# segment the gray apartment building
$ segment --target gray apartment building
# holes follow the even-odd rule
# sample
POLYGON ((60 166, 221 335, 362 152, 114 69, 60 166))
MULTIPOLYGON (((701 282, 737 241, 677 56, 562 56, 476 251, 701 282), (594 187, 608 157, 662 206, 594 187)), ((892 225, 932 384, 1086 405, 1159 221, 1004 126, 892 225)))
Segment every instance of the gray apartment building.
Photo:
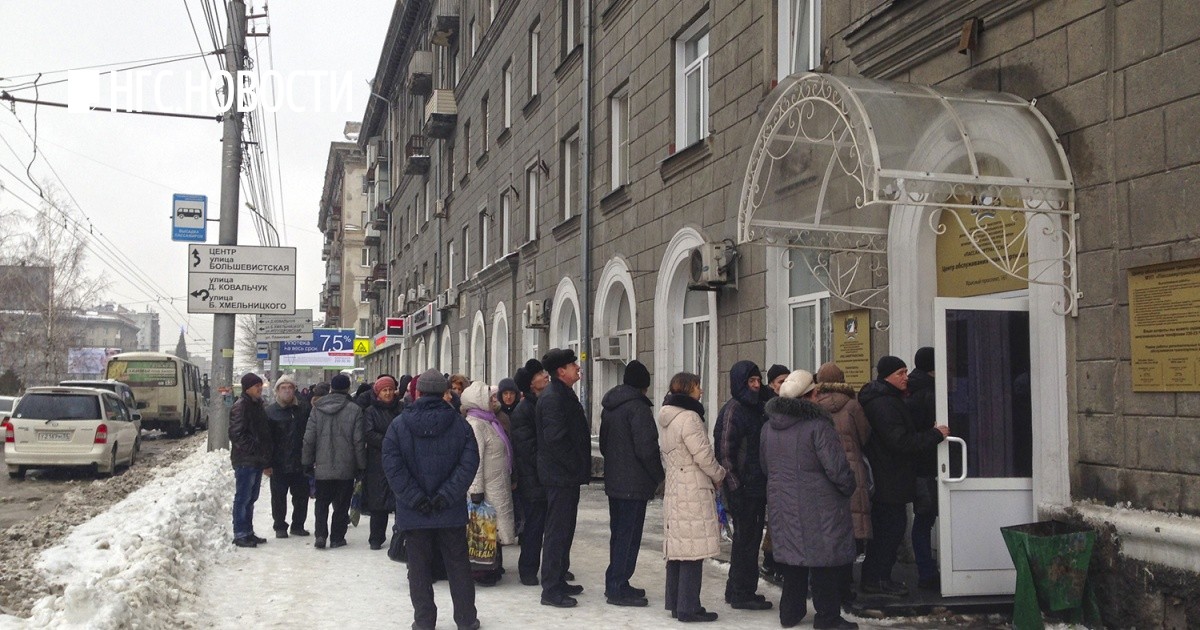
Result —
MULTIPOLYGON (((324 326, 338 328, 354 328, 358 335, 366 336, 370 327, 370 308, 359 289, 364 281, 375 275, 375 257, 365 244, 369 241, 378 244, 378 231, 372 227, 368 211, 370 198, 368 188, 365 155, 354 142, 331 142, 318 218, 318 227, 325 235, 321 258, 326 264, 326 276, 319 302, 321 310, 325 313, 324 326)), ((353 138, 358 125, 351 123, 347 125, 347 138, 353 138)))
POLYGON ((1102 533, 1093 570, 1107 623, 1120 626, 1200 625, 1200 415, 1200 220, 1186 201, 1200 186, 1200 4, 1187 0, 839 1, 545 0, 415 1, 395 4, 357 145, 366 157, 370 223, 382 236, 365 243, 373 275, 352 290, 371 304, 370 330, 383 331, 383 318, 405 318, 403 334, 383 335, 367 360, 368 375, 414 373, 433 367, 493 383, 551 347, 574 347, 584 356, 580 396, 598 424, 597 401, 634 357, 651 367, 655 399, 678 370, 701 374, 709 410, 726 400, 728 369, 739 358, 809 370, 836 359, 852 384, 870 380, 875 359, 889 353, 910 361, 920 346, 935 347, 939 418, 955 436, 940 447, 938 551, 944 596, 1011 593, 1015 576, 998 527, 1053 518, 1089 523, 1102 533))

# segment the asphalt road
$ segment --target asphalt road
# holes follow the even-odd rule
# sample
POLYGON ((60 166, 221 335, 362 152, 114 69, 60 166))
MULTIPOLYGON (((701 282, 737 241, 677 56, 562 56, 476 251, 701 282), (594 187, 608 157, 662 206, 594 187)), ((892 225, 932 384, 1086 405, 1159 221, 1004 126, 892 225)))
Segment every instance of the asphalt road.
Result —
MULTIPOLYGON (((65 493, 80 483, 90 483, 95 477, 93 473, 85 469, 30 469, 25 480, 10 479, 3 464, 3 451, 0 449, 0 532, 15 524, 53 510, 65 493)), ((168 449, 177 442, 156 431, 143 432, 141 452, 134 467, 153 466, 158 459, 156 455, 168 449)), ((118 469, 118 475, 123 474, 125 469, 118 469)))

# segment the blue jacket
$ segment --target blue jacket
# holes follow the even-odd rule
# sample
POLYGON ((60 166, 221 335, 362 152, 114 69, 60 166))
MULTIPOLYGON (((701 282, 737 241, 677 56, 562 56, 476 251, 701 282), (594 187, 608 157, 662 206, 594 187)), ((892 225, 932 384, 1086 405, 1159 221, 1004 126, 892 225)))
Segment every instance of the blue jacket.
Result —
POLYGON ((473 432, 465 419, 438 396, 423 395, 415 402, 406 406, 401 414, 392 421, 384 438, 382 451, 384 472, 396 499, 396 527, 401 530, 449 528, 465 526, 467 522, 467 492, 479 466, 479 455, 473 432), (425 515, 415 508, 424 498, 433 501, 440 496, 445 500, 446 509, 425 515))

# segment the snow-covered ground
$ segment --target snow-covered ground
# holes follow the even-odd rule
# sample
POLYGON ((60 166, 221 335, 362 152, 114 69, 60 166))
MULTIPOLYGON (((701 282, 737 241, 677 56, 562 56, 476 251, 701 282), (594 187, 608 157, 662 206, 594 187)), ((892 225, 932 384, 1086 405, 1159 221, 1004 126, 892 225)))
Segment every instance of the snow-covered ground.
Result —
MULTIPOLYGON (((0 630, 39 628, 341 628, 350 624, 405 628, 413 622, 404 565, 390 561, 384 552, 367 549, 367 517, 347 535, 349 546, 334 550, 315 550, 312 537, 274 539, 256 549, 237 549, 230 544, 233 479, 226 451, 209 453, 201 449, 179 462, 162 468, 155 477, 106 511, 79 526, 56 545, 42 552, 36 566, 53 591, 33 605, 30 618, 0 615, 0 630)), ((585 487, 571 566, 585 590, 577 608, 562 610, 539 605, 539 588, 520 585, 516 578, 517 548, 506 548, 507 575, 496 588, 477 588, 477 607, 484 628, 558 628, 568 626, 599 628, 679 628, 663 608, 664 564, 661 557, 661 502, 652 502, 634 584, 649 589, 649 608, 620 608, 604 603, 603 576, 607 563, 608 513, 601 487, 585 487)), ((726 573, 722 563, 706 562, 702 604, 721 615, 709 628, 778 628, 778 610, 760 612, 734 611, 721 601, 726 573)), ((257 533, 272 535, 268 488, 265 483, 254 514, 257 533)), ((453 627, 448 589, 444 581, 435 586, 442 628, 453 627)), ((871 622, 859 619, 862 627, 937 627, 930 619, 871 622)), ((779 589, 763 582, 761 592, 778 603, 779 589)), ((802 627, 811 627, 811 612, 802 627)))

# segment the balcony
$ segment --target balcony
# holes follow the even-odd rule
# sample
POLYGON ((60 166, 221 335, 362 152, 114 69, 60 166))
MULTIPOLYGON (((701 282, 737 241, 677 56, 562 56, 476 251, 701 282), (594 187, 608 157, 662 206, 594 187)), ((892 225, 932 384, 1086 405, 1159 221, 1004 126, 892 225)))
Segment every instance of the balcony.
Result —
POLYGON ((389 212, 386 201, 380 201, 373 208, 369 217, 370 221, 374 223, 381 223, 386 224, 389 218, 389 212))
POLYGON ((370 276, 371 279, 381 279, 386 280, 388 275, 388 265, 385 263, 378 263, 373 266, 370 276))
POLYGON ((380 294, 380 290, 371 279, 368 279, 363 282, 360 295, 361 299, 360 301, 367 301, 378 298, 380 294))
POLYGON ((331 290, 335 287, 340 287, 342 282, 341 270, 339 268, 330 271, 327 277, 327 283, 331 290))
POLYGON ((425 117, 424 134, 430 138, 447 139, 454 132, 457 120, 457 111, 455 98, 453 90, 443 89, 433 90, 426 106, 425 117))
POLYGON ((430 166, 430 158, 425 135, 414 134, 410 136, 405 148, 405 154, 404 173, 410 175, 420 175, 428 173, 430 166))
POLYGON ((331 255, 332 247, 332 243, 326 242, 323 246, 321 254, 322 258, 322 261, 327 261, 331 255))
POLYGON ((428 96, 432 88, 432 79, 433 57, 431 51, 415 51, 409 64, 408 77, 408 89, 411 94, 419 96, 428 96))
POLYGON ((457 0, 436 0, 433 9, 433 31, 430 40, 433 45, 444 46, 449 46, 457 36, 459 29, 459 12, 457 0))
POLYGON ((364 245, 369 246, 378 246, 381 242, 381 233, 379 229, 373 225, 369 225, 364 232, 364 245))

